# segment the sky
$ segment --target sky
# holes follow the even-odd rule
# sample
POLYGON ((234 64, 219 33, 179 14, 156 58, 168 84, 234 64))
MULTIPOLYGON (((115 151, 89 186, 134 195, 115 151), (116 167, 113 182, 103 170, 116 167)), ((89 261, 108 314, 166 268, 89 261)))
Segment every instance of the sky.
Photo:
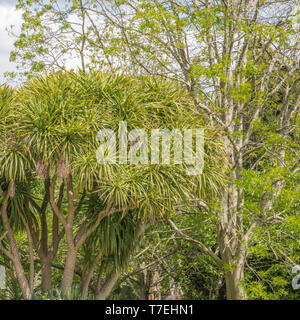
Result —
MULTIPOLYGON (((13 44, 17 39, 9 35, 6 29, 13 25, 14 27, 14 32, 18 34, 21 26, 22 20, 22 12, 14 8, 18 0, 0 0, 0 85, 7 81, 4 76, 4 73, 14 71, 16 70, 16 65, 9 61, 10 53, 14 48, 13 44)), ((66 61, 65 66, 68 68, 76 68, 80 63, 80 58, 76 57, 72 57, 66 61)), ((12 85, 12 83, 8 83, 12 85)))
POLYGON ((13 44, 15 40, 9 36, 6 30, 11 25, 18 27, 21 23, 21 13, 15 9, 15 5, 16 1, 14 0, 0 0, 0 84, 4 82, 3 73, 9 71, 15 71, 15 65, 9 62, 10 51, 13 50, 13 44))

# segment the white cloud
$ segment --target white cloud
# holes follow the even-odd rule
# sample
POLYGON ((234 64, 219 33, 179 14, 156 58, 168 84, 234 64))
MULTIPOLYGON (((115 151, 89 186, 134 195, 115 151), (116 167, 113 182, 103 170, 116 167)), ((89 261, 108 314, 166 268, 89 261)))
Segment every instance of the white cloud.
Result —
POLYGON ((9 4, 0 4, 0 83, 3 83, 4 81, 3 73, 9 71, 15 71, 15 65, 9 61, 10 52, 13 48, 13 44, 15 40, 8 35, 6 28, 9 28, 12 24, 17 28, 13 29, 17 32, 20 27, 21 23, 21 17, 22 13, 16 10, 12 3, 10 6, 9 4))

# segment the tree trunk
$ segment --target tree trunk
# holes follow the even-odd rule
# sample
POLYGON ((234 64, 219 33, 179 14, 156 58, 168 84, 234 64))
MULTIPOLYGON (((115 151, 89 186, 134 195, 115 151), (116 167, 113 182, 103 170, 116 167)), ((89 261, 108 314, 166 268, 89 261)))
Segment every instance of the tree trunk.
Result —
POLYGON ((83 274, 82 281, 82 298, 83 300, 87 300, 88 296, 88 292, 89 286, 93 276, 94 268, 92 268, 87 271, 87 272, 83 274))
MULTIPOLYGON (((236 185, 235 181, 240 179, 241 177, 240 173, 243 167, 242 153, 234 148, 232 144, 226 136, 225 143, 227 156, 229 160, 229 164, 232 169, 228 176, 232 182, 228 184, 223 196, 223 204, 221 212, 219 214, 220 221, 217 227, 218 231, 218 240, 221 257, 225 270, 226 296, 228 300, 241 300, 246 299, 246 294, 243 286, 244 274, 244 269, 247 252, 247 245, 243 238, 244 232, 243 219, 240 213, 242 207, 244 203, 244 195, 243 190, 236 185)), ((242 144, 242 140, 239 136, 233 143, 241 149, 242 144)), ((226 115, 226 122, 231 124, 232 116, 229 109, 226 115)), ((229 126, 229 131, 234 132, 234 129, 229 126)), ((228 101, 227 105, 231 105, 228 101)))
POLYGON ((241 283, 244 279, 243 280, 243 276, 239 275, 234 269, 234 272, 226 271, 225 274, 226 292, 226 296, 227 300, 245 300, 246 296, 245 291, 241 283))
POLYGON ((24 270, 22 265, 20 256, 16 240, 13 232, 10 226, 7 213, 7 209, 9 197, 12 197, 14 194, 14 181, 10 182, 8 191, 1 208, 1 213, 2 221, 4 229, 7 234, 8 241, 10 246, 11 252, 6 251, 3 247, 1 247, 2 251, 5 250, 4 252, 13 263, 16 274, 17 279, 22 293, 23 298, 26 300, 32 300, 32 291, 28 281, 27 281, 24 270))
MULTIPOLYGON (((84 269, 82 275, 82 294, 83 300, 87 300, 88 296, 88 291, 90 283, 93 277, 94 272, 97 265, 101 259, 103 254, 102 251, 101 249, 92 263, 89 267, 84 269)), ((102 271, 100 266, 99 275, 101 276, 102 271)))
POLYGON ((72 286, 75 268, 76 260, 76 250, 71 250, 69 247, 67 256, 64 270, 63 275, 61 286, 61 293, 62 295, 66 295, 71 288, 72 286))
POLYGON ((95 296, 95 300, 106 300, 110 295, 117 281, 119 276, 119 272, 115 271, 112 271, 104 284, 99 291, 98 290, 95 296))
POLYGON ((42 267, 41 265, 41 269, 42 275, 41 273, 42 287, 42 292, 45 293, 52 289, 52 280, 51 265, 51 261, 41 261, 42 267))
MULTIPOLYGON (((31 300, 32 298, 32 293, 31 291, 27 280, 20 261, 13 261, 14 266, 16 274, 17 279, 22 293, 22 295, 25 300, 31 300)), ((18 260, 20 259, 15 259, 18 260)))
MULTIPOLYGON (((227 193, 227 201, 221 214, 221 222, 218 226, 218 241, 225 274, 226 294, 227 300, 242 300, 246 299, 246 295, 243 282, 244 280, 244 270, 247 252, 247 246, 243 241, 238 231, 242 229, 242 221, 238 211, 233 203, 237 204, 239 195, 238 190, 231 190, 231 192, 227 193)), ((231 186, 232 189, 236 189, 236 187, 231 186)))

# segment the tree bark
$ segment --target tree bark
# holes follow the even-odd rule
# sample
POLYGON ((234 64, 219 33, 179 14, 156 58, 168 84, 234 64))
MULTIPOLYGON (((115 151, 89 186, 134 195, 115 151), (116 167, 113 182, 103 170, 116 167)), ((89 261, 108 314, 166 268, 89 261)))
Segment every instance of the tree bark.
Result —
POLYGON ((61 293, 63 296, 67 295, 68 291, 70 290, 72 286, 75 269, 76 259, 76 254, 77 254, 76 250, 72 249, 69 248, 68 251, 64 270, 63 275, 61 286, 61 293))
POLYGON ((51 270, 52 266, 52 260, 47 260, 45 261, 41 261, 41 270, 42 292, 45 293, 52 289, 52 274, 51 270))
POLYGON ((95 296, 95 300, 107 300, 111 293, 117 281, 119 276, 119 272, 115 271, 112 271, 102 287, 101 287, 99 291, 97 291, 95 296))
POLYGON ((0 243, 0 248, 3 253, 11 260, 14 266, 15 271, 17 280, 21 289, 22 295, 25 300, 32 300, 32 289, 27 279, 22 265, 17 243, 15 239, 14 234, 10 226, 7 214, 8 201, 10 197, 13 197, 14 191, 15 186, 13 180, 9 185, 8 191, 1 208, 1 216, 5 232, 6 232, 10 247, 11 252, 7 251, 0 243))
POLYGON ((83 271, 82 282, 82 296, 83 300, 87 300, 88 296, 88 290, 90 285, 91 279, 92 281, 93 274, 97 265, 101 259, 103 254, 102 250, 100 250, 92 263, 89 268, 87 268, 83 271))

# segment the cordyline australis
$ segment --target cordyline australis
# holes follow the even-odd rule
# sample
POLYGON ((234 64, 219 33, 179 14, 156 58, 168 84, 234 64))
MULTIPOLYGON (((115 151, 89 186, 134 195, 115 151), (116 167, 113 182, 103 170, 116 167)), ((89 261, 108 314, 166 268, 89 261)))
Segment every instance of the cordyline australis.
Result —
MULTIPOLYGON (((193 102, 186 91, 174 83, 146 78, 135 80, 129 77, 97 73, 71 73, 57 72, 29 81, 11 95, 1 106, 6 115, 1 121, 2 140, 1 165, 2 196, 1 209, 2 227, 6 235, 7 246, 1 245, 1 250, 13 263, 18 283, 24 299, 31 299, 34 292, 37 270, 41 271, 42 291, 47 292, 52 288, 53 268, 62 268, 61 295, 66 295, 72 287, 75 273, 82 278, 83 297, 87 298, 89 288, 93 290, 96 298, 103 299, 108 296, 142 235, 145 226, 155 219, 174 212, 176 204, 188 202, 193 198, 216 194, 223 182, 224 161, 222 154, 222 144, 218 138, 222 133, 217 129, 205 126, 201 117, 189 116, 193 102), (99 146, 97 135, 100 129, 109 127, 114 129, 123 115, 129 128, 141 127, 149 129, 166 125, 191 128, 200 122, 205 128, 208 147, 205 156, 208 166, 201 175, 189 176, 185 173, 186 165, 100 164, 96 162, 96 151, 99 146), (26 235, 29 250, 30 272, 25 271, 21 248, 17 244, 15 220, 26 235), (58 266, 54 262, 60 249, 65 252, 64 265, 58 266), (82 266, 76 264, 83 251, 92 255, 82 266), (106 281, 102 284, 103 264, 110 269, 106 281), (120 222, 108 223, 115 216, 119 217, 120 222), (110 255, 116 257, 108 264, 110 255)), ((4 87, 1 92, 4 96, 9 89, 4 87)))

